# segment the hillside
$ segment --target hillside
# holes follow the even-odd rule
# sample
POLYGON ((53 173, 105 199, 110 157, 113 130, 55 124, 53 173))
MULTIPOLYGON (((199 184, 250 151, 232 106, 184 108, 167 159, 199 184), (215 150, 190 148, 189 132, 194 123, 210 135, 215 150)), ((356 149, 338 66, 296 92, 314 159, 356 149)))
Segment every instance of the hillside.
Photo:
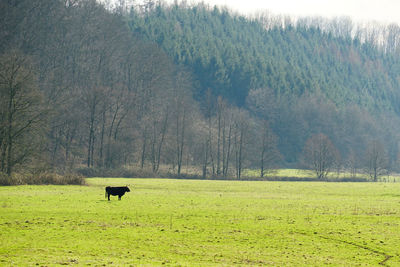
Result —
POLYGON ((339 171, 365 172, 375 180, 390 169, 396 169, 399 156, 400 125, 399 110, 400 56, 398 27, 386 28, 377 34, 375 29, 357 29, 346 20, 330 21, 304 19, 293 23, 290 19, 263 15, 252 19, 236 15, 226 10, 202 5, 189 6, 184 4, 165 5, 146 0, 147 5, 128 9, 120 6, 112 10, 94 0, 69 1, 53 0, 0 1, 0 171, 8 177, 21 172, 39 173, 50 171, 65 173, 77 171, 86 175, 109 176, 183 176, 189 174, 203 178, 241 178, 244 169, 262 170, 260 176, 278 167, 313 168, 310 156, 316 141, 323 140, 330 153, 329 167, 339 171), (372 174, 371 159, 377 152, 380 158, 379 173, 372 174))
POLYGON ((244 101, 250 89, 259 88, 272 88, 278 97, 283 96, 297 97, 307 94, 321 94, 339 106, 354 104, 372 111, 392 110, 399 113, 400 71, 400 53, 385 53, 371 42, 364 42, 367 30, 352 37, 347 28, 355 26, 346 20, 334 29, 326 31, 335 21, 326 21, 321 24, 311 23, 306 20, 301 20, 295 23, 289 20, 283 21, 279 17, 266 20, 245 18, 231 13, 225 9, 211 8, 202 4, 190 7, 183 4, 169 6, 155 6, 143 14, 133 10, 129 15, 129 25, 133 32, 155 42, 171 56, 177 64, 183 64, 191 69, 199 83, 198 95, 202 95, 210 87, 215 95, 220 95, 239 105, 244 105, 244 101))

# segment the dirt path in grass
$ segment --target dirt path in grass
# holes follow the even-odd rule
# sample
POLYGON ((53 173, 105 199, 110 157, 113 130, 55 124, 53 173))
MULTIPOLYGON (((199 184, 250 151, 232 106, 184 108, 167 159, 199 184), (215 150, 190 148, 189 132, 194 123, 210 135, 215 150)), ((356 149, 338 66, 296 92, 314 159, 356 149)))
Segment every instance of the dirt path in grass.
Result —
MULTIPOLYGON (((345 243, 345 244, 354 246, 362 249, 367 250, 376 254, 383 256, 384 258, 385 259, 378 263, 381 265, 386 266, 386 262, 394 256, 389 255, 384 252, 379 251, 366 246, 361 245, 353 242, 349 241, 342 240, 330 237, 328 237, 320 235, 315 235, 318 237, 323 239, 340 243, 345 243)), ((305 235, 309 235, 306 233, 296 232, 299 234, 305 235)))

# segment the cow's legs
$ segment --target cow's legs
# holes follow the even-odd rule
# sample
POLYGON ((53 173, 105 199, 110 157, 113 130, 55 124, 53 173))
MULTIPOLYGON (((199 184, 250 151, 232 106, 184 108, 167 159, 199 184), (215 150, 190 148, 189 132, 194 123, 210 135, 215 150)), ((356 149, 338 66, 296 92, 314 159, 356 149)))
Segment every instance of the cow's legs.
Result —
POLYGON ((108 201, 110 201, 110 194, 108 192, 108 201))
POLYGON ((118 195, 118 199, 121 200, 121 195, 118 195))

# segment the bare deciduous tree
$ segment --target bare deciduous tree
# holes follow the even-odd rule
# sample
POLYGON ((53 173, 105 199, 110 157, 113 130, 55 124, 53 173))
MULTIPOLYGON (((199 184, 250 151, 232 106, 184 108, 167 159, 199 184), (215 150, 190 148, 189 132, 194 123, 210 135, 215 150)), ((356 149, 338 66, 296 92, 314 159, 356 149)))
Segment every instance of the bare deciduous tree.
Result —
POLYGON ((388 173, 388 159, 387 154, 382 143, 376 140, 372 140, 369 144, 366 150, 365 155, 365 167, 366 171, 369 176, 374 182, 378 181, 379 177, 383 175, 388 173))
POLYGON ((347 157, 346 166, 350 173, 352 179, 356 177, 359 163, 359 161, 357 157, 355 152, 352 150, 350 150, 347 157))
POLYGON ((339 159, 339 153, 335 147, 327 136, 323 134, 317 134, 308 139, 304 147, 303 151, 302 160, 304 165, 314 171, 318 179, 325 179, 337 160, 339 159))
POLYGON ((207 122, 207 127, 208 133, 207 138, 204 139, 203 157, 202 168, 202 174, 203 178, 206 178, 207 174, 208 165, 211 164, 212 170, 212 175, 215 176, 215 172, 214 157, 212 146, 213 136, 213 131, 212 116, 214 108, 213 98, 212 97, 211 90, 209 89, 206 94, 206 110, 205 115, 207 122))
POLYGON ((271 130, 267 121, 263 121, 262 124, 261 147, 260 145, 260 177, 264 177, 265 172, 272 169, 281 159, 281 155, 277 148, 277 137, 271 130))
POLYGON ((43 97, 37 87, 36 75, 33 71, 33 67, 29 58, 17 50, 12 50, 0 56, 0 144, 1 152, 0 157, 1 163, 0 170, 11 176, 14 166, 25 161, 35 150, 35 144, 34 140, 38 138, 38 134, 45 119, 46 111, 44 107, 43 97))
POLYGON ((177 166, 177 176, 181 175, 181 171, 182 167, 184 150, 186 145, 187 134, 189 126, 189 120, 192 116, 191 117, 191 113, 196 110, 194 101, 192 101, 191 92, 191 81, 190 76, 187 72, 181 71, 176 72, 176 78, 173 90, 173 100, 172 113, 174 125, 175 141, 175 162, 177 166))
POLYGON ((233 141, 233 146, 235 158, 236 178, 239 179, 241 178, 244 162, 246 149, 248 144, 250 129, 250 119, 246 111, 242 110, 243 109, 238 109, 234 117, 235 124, 234 122, 233 141))

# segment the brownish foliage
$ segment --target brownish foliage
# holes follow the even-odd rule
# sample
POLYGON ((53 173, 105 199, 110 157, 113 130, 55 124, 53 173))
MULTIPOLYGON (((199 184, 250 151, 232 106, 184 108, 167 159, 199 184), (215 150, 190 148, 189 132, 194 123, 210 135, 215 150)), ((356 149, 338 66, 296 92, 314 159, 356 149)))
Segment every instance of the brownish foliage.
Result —
POLYGON ((10 176, 0 172, 0 185, 6 186, 9 185, 21 185, 25 184, 34 185, 34 184, 39 185, 49 184, 58 185, 85 185, 86 183, 84 177, 80 175, 76 174, 66 174, 62 175, 54 173, 46 172, 39 173, 33 174, 26 174, 14 173, 10 176))

